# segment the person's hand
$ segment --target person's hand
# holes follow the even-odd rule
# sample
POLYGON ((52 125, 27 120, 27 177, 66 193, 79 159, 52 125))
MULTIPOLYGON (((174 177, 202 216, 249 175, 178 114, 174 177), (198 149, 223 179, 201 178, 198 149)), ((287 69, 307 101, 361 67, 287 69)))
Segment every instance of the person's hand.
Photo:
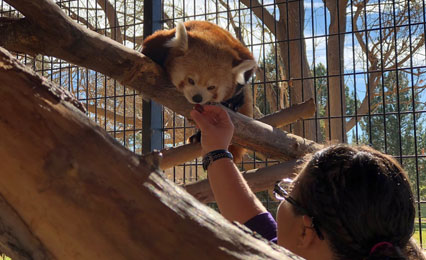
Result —
POLYGON ((194 109, 190 113, 191 117, 195 122, 197 126, 201 131, 201 143, 203 154, 205 154, 214 150, 223 149, 227 150, 233 136, 234 126, 227 112, 222 108, 218 106, 210 105, 204 105, 203 108, 204 111, 200 112, 194 109))

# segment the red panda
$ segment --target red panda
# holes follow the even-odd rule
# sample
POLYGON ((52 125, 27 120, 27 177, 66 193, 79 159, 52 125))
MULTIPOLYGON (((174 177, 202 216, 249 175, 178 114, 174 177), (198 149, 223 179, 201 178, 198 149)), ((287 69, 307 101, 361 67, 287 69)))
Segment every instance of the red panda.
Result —
MULTIPOLYGON (((186 98, 191 104, 221 103, 233 110, 253 118, 253 102, 250 90, 246 85, 257 66, 252 54, 244 45, 227 31, 212 23, 204 21, 189 21, 184 23, 178 23, 176 28, 169 30, 161 30, 146 38, 143 43, 142 53, 163 67, 174 85, 186 98)), ((240 162, 245 151, 240 147, 230 146, 229 150, 234 156, 234 161, 240 162)))

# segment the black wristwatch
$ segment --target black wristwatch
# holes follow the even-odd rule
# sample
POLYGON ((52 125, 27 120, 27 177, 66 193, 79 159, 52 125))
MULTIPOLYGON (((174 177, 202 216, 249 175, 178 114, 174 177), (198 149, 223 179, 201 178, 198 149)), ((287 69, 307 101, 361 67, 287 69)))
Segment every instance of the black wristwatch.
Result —
POLYGON ((202 165, 203 165, 203 169, 206 171, 209 165, 213 162, 219 159, 224 158, 228 158, 232 160, 233 160, 233 156, 229 151, 222 149, 220 150, 215 150, 210 152, 203 156, 202 165))

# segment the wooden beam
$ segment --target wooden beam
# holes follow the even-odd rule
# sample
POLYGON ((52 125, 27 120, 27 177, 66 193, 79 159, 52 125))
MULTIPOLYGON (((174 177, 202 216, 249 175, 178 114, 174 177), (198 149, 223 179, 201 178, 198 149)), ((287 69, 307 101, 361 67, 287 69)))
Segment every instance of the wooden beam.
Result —
MULTIPOLYGON (((286 178, 290 178, 292 179, 296 176, 299 169, 305 162, 302 160, 291 160, 293 161, 286 162, 272 166, 253 170, 246 171, 242 173, 248 184, 253 191, 254 192, 258 192, 267 190, 272 189, 276 181, 286 178)), ((214 202, 215 200, 209 184, 208 179, 206 179, 190 184, 184 185, 184 187, 188 192, 199 200, 204 203, 214 202)))
POLYGON ((82 113, 73 103, 67 100, 65 91, 37 75, 0 48, 0 137, 0 156, 3 162, 0 166, 0 250, 15 259, 204 259, 208 258, 221 259, 293 259, 284 249, 255 238, 247 229, 229 222, 216 212, 200 203, 181 188, 165 178, 156 169, 159 160, 155 154, 139 158, 121 145, 82 113))
MULTIPOLYGON (((306 118, 312 116, 315 112, 315 105, 312 99, 307 101, 300 104, 296 104, 288 108, 279 111, 273 114, 265 116, 259 119, 258 120, 271 126, 276 127, 281 127, 292 123, 296 121, 301 118, 306 118)), ((161 160, 160 167, 162 169, 167 169, 177 165, 194 159, 201 156, 201 146, 198 144, 188 144, 177 147, 162 149, 163 159, 161 160)))

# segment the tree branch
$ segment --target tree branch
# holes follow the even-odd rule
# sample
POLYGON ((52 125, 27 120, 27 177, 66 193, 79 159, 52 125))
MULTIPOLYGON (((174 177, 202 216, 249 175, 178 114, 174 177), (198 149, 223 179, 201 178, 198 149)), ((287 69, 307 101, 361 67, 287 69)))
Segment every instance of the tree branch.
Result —
POLYGON ((278 35, 276 33, 276 25, 275 23, 277 22, 274 17, 270 14, 268 10, 261 5, 257 0, 240 0, 240 2, 247 6, 266 26, 274 35, 278 35))
MULTIPOLYGON (((242 173, 248 184, 253 192, 258 192, 267 190, 272 188, 277 181, 285 178, 289 178, 293 179, 297 174, 300 168, 306 161, 300 160, 293 160, 272 166, 253 170, 246 171, 242 173)), ((184 186, 188 193, 189 193, 199 200, 204 203, 214 202, 215 200, 212 192, 210 187, 208 179, 206 179, 193 183, 185 185, 184 186)))
MULTIPOLYGON (((290 124, 300 119, 310 118, 315 112, 315 105, 313 99, 307 101, 300 104, 296 104, 290 107, 269 115, 263 117, 258 120, 264 123, 277 128, 290 124)), ((177 165, 194 159, 201 156, 201 148, 200 144, 187 144, 179 147, 169 148, 161 150, 162 155, 163 153, 163 158, 160 163, 160 169, 167 169, 177 165)), ((322 146, 318 145, 318 149, 322 148, 322 146)))
POLYGON ((101 7, 104 11, 106 15, 110 25, 112 33, 112 39, 122 44, 123 44, 123 37, 119 23, 117 18, 116 11, 112 4, 107 0, 96 0, 97 4, 101 6, 101 7))
MULTIPOLYGON (((30 23, 27 22, 32 37, 27 39, 36 38, 35 43, 43 43, 42 45, 24 44, 17 38, 12 46, 10 41, 6 41, 6 47, 21 46, 20 50, 29 53, 39 53, 60 58, 72 63, 98 71, 118 80, 123 84, 141 92, 145 97, 167 106, 176 112, 188 117, 192 106, 186 100, 167 79, 162 69, 150 59, 138 52, 127 48, 108 38, 95 33, 77 24, 63 13, 59 7, 51 1, 7 0, 7 2, 23 13, 30 23), (50 26, 54 20, 56 26, 50 26)), ((319 145, 311 141, 276 129, 239 114, 228 111, 235 126, 235 133, 233 142, 249 149, 257 151, 269 157, 285 160, 298 158, 316 149, 319 145), (253 133, 257 133, 256 137, 253 133)), ((5 36, 10 40, 10 34, 5 36)))

